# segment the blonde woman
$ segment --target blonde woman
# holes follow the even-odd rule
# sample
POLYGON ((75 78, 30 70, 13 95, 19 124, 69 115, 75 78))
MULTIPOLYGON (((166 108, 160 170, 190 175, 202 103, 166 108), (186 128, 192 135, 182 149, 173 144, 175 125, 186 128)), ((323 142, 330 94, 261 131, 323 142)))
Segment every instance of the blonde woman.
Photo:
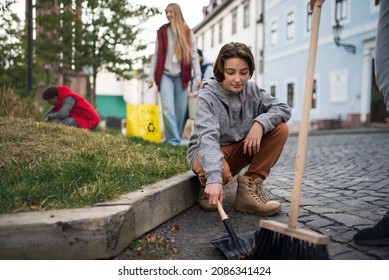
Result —
POLYGON ((152 58, 151 67, 148 83, 150 88, 155 83, 157 86, 161 96, 165 137, 167 143, 177 145, 181 143, 181 134, 186 120, 185 119, 188 103, 188 85, 193 70, 197 85, 201 86, 201 72, 198 57, 195 38, 193 33, 185 22, 180 6, 175 3, 169 3, 165 11, 168 23, 163 25, 158 29, 155 47, 155 52, 152 58))

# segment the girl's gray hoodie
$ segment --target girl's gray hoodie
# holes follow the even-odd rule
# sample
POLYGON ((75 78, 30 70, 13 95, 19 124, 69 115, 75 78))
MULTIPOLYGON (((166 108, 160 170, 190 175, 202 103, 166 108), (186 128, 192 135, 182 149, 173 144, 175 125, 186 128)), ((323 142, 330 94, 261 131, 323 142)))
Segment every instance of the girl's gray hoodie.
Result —
POLYGON ((187 158, 190 166, 192 166, 195 156, 198 155, 200 162, 203 167, 207 179, 207 183, 222 183, 222 165, 221 160, 223 157, 219 147, 243 140, 247 135, 254 122, 259 122, 262 126, 265 134, 274 129, 277 124, 289 121, 291 114, 291 108, 286 104, 281 102, 276 98, 272 96, 264 90, 259 88, 255 82, 248 81, 240 93, 231 93, 224 90, 216 79, 213 77, 203 81, 203 87, 197 99, 196 115, 194 123, 194 128, 190 137, 187 152, 187 158))

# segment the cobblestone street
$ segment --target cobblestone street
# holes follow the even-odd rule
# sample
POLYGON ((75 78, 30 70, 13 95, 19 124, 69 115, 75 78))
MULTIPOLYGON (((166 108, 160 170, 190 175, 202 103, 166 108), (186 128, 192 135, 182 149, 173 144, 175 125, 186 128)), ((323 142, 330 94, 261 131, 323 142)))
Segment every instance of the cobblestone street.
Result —
MULTIPOLYGON (((389 259, 389 247, 357 246, 352 239, 354 234, 359 230, 376 224, 389 209, 389 136, 387 132, 333 133, 316 133, 309 136, 302 187, 302 196, 300 201, 299 228, 307 228, 330 237, 331 241, 328 247, 330 258, 336 260, 346 259, 350 260, 389 259)), ((225 259, 224 255, 210 244, 210 241, 228 235, 218 213, 205 213, 197 204, 148 233, 170 240, 178 250, 171 252, 171 259, 225 259), (173 225, 178 230, 170 230, 173 225)), ((265 182, 265 186, 275 197, 283 202, 283 207, 281 213, 268 218, 287 224, 291 193, 293 182, 297 136, 290 135, 280 159, 265 182)), ((236 212, 233 208, 233 202, 235 197, 236 183, 232 183, 226 187, 224 208, 236 232, 244 232, 259 229, 259 222, 261 217, 236 212)))

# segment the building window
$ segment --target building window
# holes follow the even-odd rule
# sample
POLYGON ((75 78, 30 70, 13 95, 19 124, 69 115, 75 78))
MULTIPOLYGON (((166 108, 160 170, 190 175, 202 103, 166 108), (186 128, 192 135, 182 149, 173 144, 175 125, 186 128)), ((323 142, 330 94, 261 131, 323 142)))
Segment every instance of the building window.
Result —
POLYGON ((310 32, 312 23, 312 17, 313 11, 310 10, 310 2, 309 0, 306 4, 307 17, 306 24, 307 24, 306 27, 306 31, 309 32, 310 32))
POLYGON ((274 98, 276 95, 276 86, 275 85, 271 85, 270 88, 270 93, 274 98))
POLYGON ((335 6, 336 4, 335 11, 336 11, 335 18, 337 22, 343 21, 347 19, 348 19, 348 0, 336 0, 335 6))
POLYGON ((211 47, 214 47, 215 43, 214 45, 214 38, 215 36, 214 35, 215 31, 214 33, 215 26, 213 25, 212 24, 211 31, 211 47))
POLYGON ((219 24, 219 38, 218 42, 221 43, 223 42, 223 19, 220 20, 218 26, 219 24))
POLYGON ((250 23, 250 1, 246 0, 244 3, 243 12, 243 27, 245 28, 249 27, 250 23))
POLYGON ((258 72, 261 73, 265 72, 264 71, 264 64, 263 53, 264 53, 262 49, 259 54, 258 72))
POLYGON ((312 100, 311 104, 311 108, 314 109, 316 108, 317 104, 317 83, 316 78, 313 82, 312 100))
POLYGON ((204 40, 205 42, 205 36, 203 32, 201 35, 202 40, 201 38, 201 49, 204 50, 205 45, 204 40))
POLYGON ((294 12, 289 12, 286 16, 286 39, 288 40, 292 40, 294 37, 294 33, 295 17, 294 12))
POLYGON ((380 7, 379 3, 383 1, 375 0, 370 0, 370 11, 371 13, 375 13, 379 12, 379 5, 380 7))
POLYGON ((232 11, 232 34, 236 34, 237 32, 237 8, 234 8, 232 11))
POLYGON ((273 21, 271 24, 270 29, 271 27, 270 34, 270 45, 274 47, 275 46, 277 45, 278 28, 278 24, 277 21, 273 21))
POLYGON ((287 86, 287 103, 292 109, 294 106, 294 83, 288 83, 287 86))

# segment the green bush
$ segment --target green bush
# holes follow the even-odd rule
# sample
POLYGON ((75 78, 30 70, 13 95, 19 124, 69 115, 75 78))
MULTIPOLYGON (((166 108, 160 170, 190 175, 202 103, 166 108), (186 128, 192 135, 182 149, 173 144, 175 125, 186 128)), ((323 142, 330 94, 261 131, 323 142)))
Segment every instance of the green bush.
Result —
POLYGON ((37 107, 35 103, 36 103, 34 98, 21 97, 14 92, 11 88, 2 88, 0 91, 0 117, 10 117, 27 118, 31 118, 36 119, 38 115, 37 107))

